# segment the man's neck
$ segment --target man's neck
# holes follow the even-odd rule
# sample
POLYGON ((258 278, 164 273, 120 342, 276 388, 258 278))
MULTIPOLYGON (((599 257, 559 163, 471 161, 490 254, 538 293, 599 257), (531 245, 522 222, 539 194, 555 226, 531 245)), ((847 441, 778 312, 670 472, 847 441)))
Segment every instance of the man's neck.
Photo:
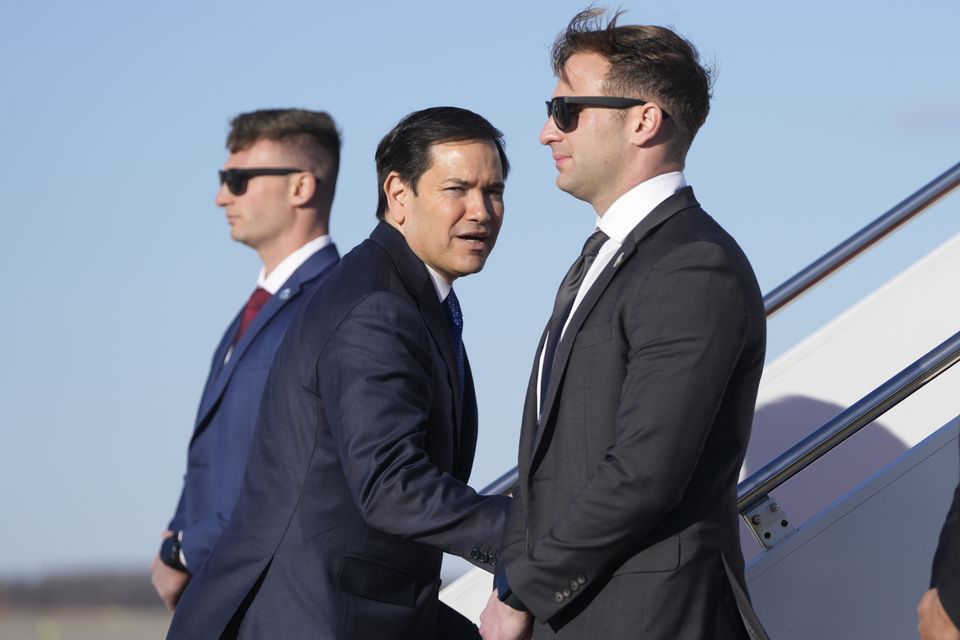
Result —
POLYGON ((590 203, 594 208, 598 217, 602 217, 613 204, 625 194, 644 182, 663 174, 674 172, 683 172, 683 166, 675 163, 661 164, 656 167, 647 169, 642 168, 629 176, 620 189, 616 190, 616 194, 607 194, 600 196, 590 203))
POLYGON ((255 247, 263 265, 265 276, 269 276, 272 271, 290 255, 308 243, 321 236, 328 235, 328 229, 317 227, 307 234, 301 234, 295 237, 255 247))

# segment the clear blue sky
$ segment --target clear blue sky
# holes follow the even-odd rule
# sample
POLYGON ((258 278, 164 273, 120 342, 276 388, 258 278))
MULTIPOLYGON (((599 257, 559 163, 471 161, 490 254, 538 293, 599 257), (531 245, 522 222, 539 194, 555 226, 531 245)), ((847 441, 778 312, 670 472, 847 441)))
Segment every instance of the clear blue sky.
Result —
MULTIPOLYGON (((253 287, 259 264, 252 250, 230 242, 225 218, 213 203, 228 121, 235 113, 263 107, 297 106, 329 110, 344 131, 343 169, 333 212, 332 235, 343 252, 362 240, 373 226, 376 191, 373 154, 378 139, 409 110, 448 103, 479 111, 505 132, 513 170, 508 181, 506 219, 499 243, 484 272, 456 284, 466 318, 465 338, 478 381, 482 430, 473 480, 480 487, 514 462, 522 397, 537 339, 550 311, 556 286, 594 222, 592 209, 555 189, 553 162, 536 140, 554 83, 548 64, 549 44, 582 3, 475 2, 341 3, 291 2, 5 2, 0 8, 0 201, 6 245, 0 256, 5 283, 0 338, 0 484, 3 488, 0 576, 34 574, 66 567, 148 565, 176 503, 196 407, 214 345, 253 287)), ((959 4, 954 0, 890 5, 816 0, 802 3, 739 2, 625 3, 627 21, 670 25, 691 39, 718 69, 712 113, 691 151, 686 175, 705 207, 740 240, 766 291, 960 159, 959 4)), ((773 356, 959 229, 960 196, 940 204, 884 247, 770 325, 773 356)))

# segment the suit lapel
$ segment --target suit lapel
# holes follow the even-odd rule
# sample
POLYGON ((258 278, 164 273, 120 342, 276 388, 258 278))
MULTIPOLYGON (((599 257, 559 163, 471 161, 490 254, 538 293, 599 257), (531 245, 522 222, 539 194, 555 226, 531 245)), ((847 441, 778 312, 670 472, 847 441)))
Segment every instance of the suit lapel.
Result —
POLYGON ((214 353, 209 373, 201 396, 200 409, 203 409, 206 399, 211 393, 216 384, 218 378, 225 366, 224 362, 233 340, 233 337, 237 332, 241 323, 243 312, 243 308, 241 308, 222 336, 221 340, 214 353))
MULTIPOLYGON (((337 263, 339 258, 335 245, 331 244, 317 252, 305 261, 264 305, 233 350, 229 360, 211 380, 202 397, 197 420, 197 428, 202 425, 217 404, 243 356, 254 342, 259 334, 284 307, 301 294, 304 285, 322 274, 337 263)), ((242 309, 225 335, 217 354, 221 360, 213 362, 212 372, 223 361, 239 325, 242 309)))
MULTIPOLYGON (((518 469, 520 482, 528 481, 530 477, 530 464, 533 452, 534 438, 539 439, 539 434, 537 410, 537 404, 539 397, 537 386, 540 370, 540 359, 547 340, 549 323, 541 335, 540 341, 536 350, 533 367, 530 376, 522 415, 518 462, 518 469)), ((528 508, 525 501, 529 491, 524 490, 520 492, 524 500, 524 509, 528 508)))
POLYGON ((385 249, 391 257, 407 289, 415 299, 428 330, 446 365, 448 381, 454 398, 455 441, 459 442, 463 417, 463 399, 460 391, 459 378, 452 332, 447 315, 440 303, 436 288, 424 264, 409 247, 406 240, 400 232, 385 222, 381 222, 371 234, 370 239, 385 249))
POLYGON ((626 238, 618 251, 611 259, 586 294, 570 320, 555 353, 550 382, 540 412, 539 425, 532 451, 533 456, 537 453, 544 438, 545 426, 550 424, 550 419, 555 407, 559 386, 564 374, 576 336, 605 290, 616 275, 635 253, 638 246, 650 233, 675 214, 686 209, 699 206, 690 187, 685 187, 661 203, 639 222, 626 238))

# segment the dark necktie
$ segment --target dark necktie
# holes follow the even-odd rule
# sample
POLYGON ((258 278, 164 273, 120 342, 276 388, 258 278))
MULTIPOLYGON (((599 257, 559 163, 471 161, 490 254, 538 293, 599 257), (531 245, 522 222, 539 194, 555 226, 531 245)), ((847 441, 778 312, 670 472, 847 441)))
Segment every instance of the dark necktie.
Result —
POLYGON ((554 357, 563 329, 580 287, 591 265, 595 259, 601 247, 609 237, 603 232, 597 229, 587 240, 580 255, 567 273, 558 290, 552 315, 549 324, 549 334, 547 344, 544 352, 540 393, 540 406, 542 411, 543 405, 550 379, 554 357))
POLYGON ((460 391, 462 398, 464 387, 464 352, 462 339, 463 323, 463 318, 461 309, 455 292, 451 289, 448 295, 444 300, 442 305, 448 315, 454 340, 455 352, 458 370, 460 391))
POLYGON ((269 292, 262 288, 258 287, 250 297, 244 309, 240 325, 234 340, 234 344, 238 343, 265 303, 272 296, 269 292))

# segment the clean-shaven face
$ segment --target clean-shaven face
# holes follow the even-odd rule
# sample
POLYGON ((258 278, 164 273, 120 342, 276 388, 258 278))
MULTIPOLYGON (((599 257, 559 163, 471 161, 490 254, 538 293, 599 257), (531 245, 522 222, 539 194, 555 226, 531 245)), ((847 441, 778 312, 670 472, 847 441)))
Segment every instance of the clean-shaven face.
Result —
MULTIPOLYGON (((296 178, 296 174, 282 176, 259 176, 250 178, 243 194, 238 196, 231 193, 225 184, 220 187, 215 202, 224 209, 231 228, 231 238, 257 249, 276 242, 292 229, 296 219, 290 203, 290 192, 292 180, 296 178)), ((224 165, 224 169, 239 168, 269 168, 296 167, 302 162, 281 144, 270 140, 259 140, 248 148, 231 154, 224 165)))
MULTIPOLYGON (((608 108, 594 108, 571 105, 567 108, 575 112, 573 125, 566 133, 559 130, 552 118, 548 117, 540 135, 540 143, 550 146, 558 173, 556 184, 562 190, 577 198, 595 205, 611 202, 621 194, 622 188, 620 177, 627 162, 626 152, 629 148, 629 124, 622 111, 608 108)), ((604 83, 610 64, 597 53, 579 53, 571 56, 565 65, 566 77, 559 80, 552 96, 606 96, 604 83)))
POLYGON ((419 179, 416 196, 410 191, 404 220, 399 227, 408 244, 417 256, 449 281, 480 271, 494 246, 501 226, 504 212, 504 178, 499 154, 493 141, 473 141, 440 143, 432 146, 430 167, 419 179))

